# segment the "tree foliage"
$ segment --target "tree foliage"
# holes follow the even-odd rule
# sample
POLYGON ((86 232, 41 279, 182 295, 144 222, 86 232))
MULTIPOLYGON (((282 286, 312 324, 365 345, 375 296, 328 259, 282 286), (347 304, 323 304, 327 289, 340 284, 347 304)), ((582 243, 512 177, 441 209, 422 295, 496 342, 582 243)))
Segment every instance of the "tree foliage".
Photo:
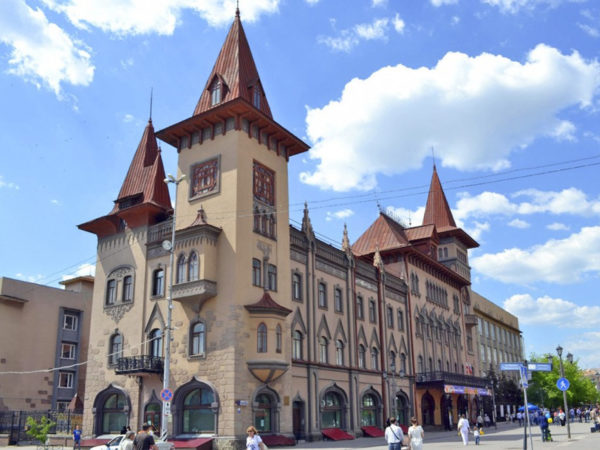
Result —
POLYGON ((42 416, 38 422, 32 416, 28 416, 26 420, 27 430, 27 434, 33 438, 37 440, 42 444, 45 444, 47 440, 47 436, 51 428, 57 424, 45 416, 42 416))
MULTIPOLYGON (((541 405, 552 408, 564 407, 563 402, 563 395, 557 386, 557 380, 561 377, 560 372, 560 362, 558 356, 553 356, 552 361, 552 372, 533 371, 528 394, 530 403, 541 405)), ((597 403, 600 398, 599 394, 591 380, 584 376, 576 361, 571 362, 563 360, 564 375, 570 384, 570 388, 566 391, 568 407, 576 407, 580 405, 587 405, 597 403)), ((530 362, 548 362, 546 357, 532 355, 530 362)))

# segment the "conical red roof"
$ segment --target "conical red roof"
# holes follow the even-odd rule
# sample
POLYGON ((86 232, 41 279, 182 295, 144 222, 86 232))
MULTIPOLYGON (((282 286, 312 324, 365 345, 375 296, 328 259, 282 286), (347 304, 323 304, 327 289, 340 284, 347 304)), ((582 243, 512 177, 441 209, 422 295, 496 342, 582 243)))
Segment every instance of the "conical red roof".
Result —
POLYGON ((242 98, 251 104, 256 106, 253 100, 254 92, 258 90, 260 97, 259 110, 272 119, 271 113, 246 36, 240 20, 239 11, 236 11, 236 16, 227 36, 200 98, 194 111, 194 116, 207 111, 213 107, 237 98, 242 98), (221 98, 219 102, 213 105, 211 97, 211 88, 216 81, 222 82, 221 98))
POLYGON ((366 255, 374 253, 377 249, 381 252, 394 249, 405 247, 410 245, 404 229, 401 225, 382 212, 377 219, 358 239, 352 246, 352 252, 358 256, 366 255))
POLYGON ((423 225, 435 225, 438 231, 443 231, 457 227, 437 173, 435 165, 434 167, 429 192, 423 220, 423 225))
POLYGON ((172 209, 168 188, 164 182, 165 176, 164 167, 151 120, 149 120, 125 178, 111 214, 128 207, 142 203, 152 203, 167 210, 172 209))

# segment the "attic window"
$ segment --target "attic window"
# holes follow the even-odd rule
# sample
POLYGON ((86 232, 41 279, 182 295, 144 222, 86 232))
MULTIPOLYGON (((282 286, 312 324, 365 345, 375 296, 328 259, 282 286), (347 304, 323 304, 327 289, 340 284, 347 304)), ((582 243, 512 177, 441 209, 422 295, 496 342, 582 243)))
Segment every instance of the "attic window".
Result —
POLYGON ((221 83, 219 79, 215 79, 215 80, 211 86, 210 90, 211 94, 211 106, 213 106, 221 102, 221 83))
POLYGON ((261 91, 259 86, 258 85, 254 87, 253 104, 257 109, 260 109, 261 105, 261 91))

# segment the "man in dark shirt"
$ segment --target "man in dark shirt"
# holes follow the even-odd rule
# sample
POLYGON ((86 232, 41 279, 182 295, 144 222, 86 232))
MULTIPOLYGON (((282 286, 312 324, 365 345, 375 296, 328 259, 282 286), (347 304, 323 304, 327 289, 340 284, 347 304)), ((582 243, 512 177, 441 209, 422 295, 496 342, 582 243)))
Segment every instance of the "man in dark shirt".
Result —
POLYGON ((135 450, 157 450, 153 436, 148 433, 149 428, 150 430, 150 425, 143 425, 142 431, 138 432, 137 436, 135 438, 133 443, 135 450))

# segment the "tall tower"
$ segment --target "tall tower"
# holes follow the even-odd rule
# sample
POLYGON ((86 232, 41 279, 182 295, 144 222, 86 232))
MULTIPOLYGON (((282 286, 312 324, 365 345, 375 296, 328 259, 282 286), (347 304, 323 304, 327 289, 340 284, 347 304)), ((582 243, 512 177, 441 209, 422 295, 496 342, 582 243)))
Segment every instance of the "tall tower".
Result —
MULTIPOLYGON (((176 285, 174 314, 183 323, 195 317, 207 326, 205 357, 192 362, 181 353, 181 359, 188 359, 187 370, 176 364, 171 383, 175 389, 195 380, 213 386, 218 393, 218 435, 243 437, 248 424, 252 423, 259 429, 276 433, 291 433, 291 376, 288 370, 291 364, 290 297, 290 259, 287 164, 289 157, 307 150, 307 145, 273 120, 268 101, 237 11, 235 18, 191 117, 157 132, 157 137, 178 150, 178 175, 188 176, 179 186, 177 198, 177 234, 183 236, 199 219, 220 230, 214 253, 199 252, 200 267, 205 267, 213 282, 211 296, 203 292, 180 294, 176 285)), ((174 417, 173 434, 189 433, 188 424, 174 417)), ((188 388, 181 388, 181 395, 176 391, 175 410, 180 411, 188 388)), ((175 342, 185 343, 187 329, 175 330, 175 342)), ((190 249, 183 244, 179 258, 186 258, 190 249)))

